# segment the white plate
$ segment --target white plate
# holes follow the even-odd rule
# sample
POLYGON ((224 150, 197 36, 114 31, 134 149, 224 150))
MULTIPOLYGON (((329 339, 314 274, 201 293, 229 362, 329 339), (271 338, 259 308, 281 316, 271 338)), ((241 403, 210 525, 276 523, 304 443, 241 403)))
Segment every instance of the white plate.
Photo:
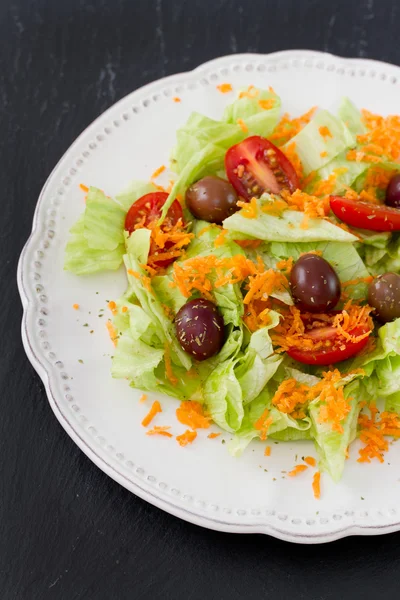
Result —
MULTIPOLYGON (((302 456, 315 453, 311 443, 273 444, 271 457, 263 457, 264 444, 254 443, 240 459, 231 459, 220 437, 210 441, 202 431, 191 446, 181 449, 174 439, 148 437, 140 423, 150 404, 138 404, 139 392, 131 389, 126 382, 113 380, 110 375, 110 342, 99 309, 105 307, 105 301, 116 298, 125 288, 124 272, 88 277, 76 277, 63 271, 63 255, 68 230, 83 209, 83 195, 78 186, 80 182, 96 185, 113 196, 135 178, 148 178, 156 167, 167 163, 177 130, 193 109, 219 119, 225 105, 233 99, 233 94, 222 94, 215 89, 218 83, 229 82, 236 88, 253 84, 260 87, 273 86, 282 99, 284 109, 296 115, 317 104, 328 108, 346 94, 359 106, 383 113, 400 112, 400 68, 369 60, 349 60, 326 54, 298 50, 266 55, 234 55, 212 61, 191 72, 162 79, 133 92, 103 114, 83 132, 62 158, 45 184, 36 208, 32 233, 22 253, 18 271, 18 283, 24 307, 22 335, 27 355, 43 381, 54 413, 73 440, 102 470, 143 499, 181 518, 209 528, 226 531, 266 533, 285 540, 307 543, 324 542, 352 534, 377 534, 400 529, 400 452, 393 445, 383 464, 357 464, 357 448, 353 447, 342 482, 336 485, 326 476, 322 477, 322 498, 315 501, 311 489, 312 469, 293 479, 284 476, 302 456), (80 303, 80 311, 72 310, 73 303, 80 303), (172 101, 178 95, 180 103, 172 101)), ((164 410, 156 424, 169 424, 177 434, 184 430, 173 415, 177 405, 175 399, 159 396, 164 410)))

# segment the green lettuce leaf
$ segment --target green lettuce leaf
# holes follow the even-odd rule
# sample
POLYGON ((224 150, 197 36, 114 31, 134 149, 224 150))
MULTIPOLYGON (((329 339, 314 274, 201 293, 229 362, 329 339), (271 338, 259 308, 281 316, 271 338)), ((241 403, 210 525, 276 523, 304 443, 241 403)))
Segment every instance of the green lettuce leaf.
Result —
POLYGON ((264 137, 268 137, 277 125, 280 115, 281 100, 273 91, 267 90, 262 90, 253 88, 254 97, 245 96, 237 99, 226 108, 222 119, 228 123, 236 124, 239 119, 243 120, 248 130, 248 135, 260 135, 264 137), (273 106, 268 109, 263 109, 260 105, 260 101, 273 101, 273 106))
POLYGON ((279 319, 278 313, 271 313, 271 324, 267 327, 263 328, 252 334, 250 341, 245 351, 221 363, 211 372, 204 385, 204 396, 205 402, 212 418, 221 428, 231 432, 237 431, 241 427, 244 414, 244 406, 250 403, 265 387, 268 382, 275 373, 283 358, 273 354, 272 343, 269 336, 268 330, 276 325, 279 319))
POLYGON ((386 410, 394 410, 398 411, 400 398, 399 394, 400 368, 400 318, 380 327, 378 331, 377 345, 375 349, 365 357, 360 357, 354 361, 354 367, 361 366, 366 372, 367 377, 363 380, 369 394, 376 399, 380 397, 386 398, 386 410))
POLYGON ((345 191, 346 186, 351 187, 356 182, 359 177, 367 171, 370 166, 370 163, 350 161, 346 158, 348 151, 347 149, 336 156, 326 164, 316 171, 312 181, 306 186, 305 191, 310 194, 314 193, 318 184, 321 180, 327 180, 331 175, 335 174, 334 186, 331 192, 333 194, 341 194, 345 191))
POLYGON ((306 229, 301 227, 304 217, 304 213, 290 210, 285 211, 281 216, 272 216, 260 210, 264 203, 269 202, 271 197, 266 194, 257 202, 258 210, 257 218, 247 218, 243 216, 243 209, 224 220, 223 225, 225 229, 229 230, 231 238, 240 239, 244 237, 269 241, 292 242, 308 242, 329 241, 354 242, 358 239, 350 233, 324 219, 310 219, 306 229))
POLYGON ((131 380, 135 380, 148 372, 152 373, 163 359, 164 353, 164 349, 157 349, 143 342, 139 339, 134 339, 129 330, 119 337, 112 362, 112 366, 111 373, 114 378, 127 378, 131 380))
POLYGON ((393 272, 400 273, 400 238, 399 234, 392 234, 390 238, 387 239, 386 246, 376 247, 378 246, 367 246, 363 248, 366 263, 371 273, 375 275, 382 274, 388 272, 393 272))
POLYGON ((345 464, 347 447, 355 439, 357 431, 357 422, 360 409, 360 401, 362 399, 362 387, 359 380, 355 380, 344 387, 344 397, 348 399, 351 408, 343 423, 343 432, 333 431, 330 423, 321 423, 319 417, 321 402, 318 398, 310 404, 309 411, 312 423, 311 434, 315 442, 316 448, 320 457, 320 468, 330 474, 335 482, 340 480, 345 464))
POLYGON ((337 118, 325 110, 321 110, 315 116, 300 132, 289 141, 287 145, 295 143, 296 152, 301 161, 305 175, 318 170, 328 163, 347 148, 354 146, 357 143, 355 137, 346 126, 342 120, 337 118), (323 136, 320 132, 320 128, 327 128, 330 134, 323 136))
POLYGON ((127 241, 127 253, 124 258, 129 283, 141 307, 153 322, 157 332, 160 342, 163 346, 167 343, 171 353, 171 359, 174 364, 189 369, 192 362, 188 354, 183 351, 176 337, 174 325, 166 315, 162 306, 162 303, 156 295, 147 289, 143 282, 147 274, 141 266, 141 264, 146 263, 150 245, 150 230, 144 229, 138 229, 130 235, 127 241), (138 276, 131 274, 135 272, 138 276))
POLYGON ((156 190, 155 185, 137 181, 132 183, 128 189, 117 197, 117 203, 108 197, 101 191, 94 187, 90 188, 87 196, 85 211, 71 229, 69 239, 66 247, 64 268, 78 275, 88 274, 106 270, 116 270, 122 263, 122 258, 125 250, 124 237, 124 226, 126 214, 132 203, 144 194, 156 190))
POLYGON ((193 111, 189 117, 185 125, 177 131, 176 137, 177 141, 171 155, 171 167, 176 173, 180 174, 190 159, 203 150, 207 145, 212 144, 226 151, 229 147, 237 143, 243 139, 244 135, 241 129, 234 120, 233 124, 230 122, 217 121, 193 111))
POLYGON ((260 437, 260 431, 253 426, 261 416, 266 408, 269 410, 268 417, 273 420, 268 430, 268 438, 284 441, 289 441, 299 439, 310 439, 310 434, 311 422, 309 418, 297 420, 286 414, 281 412, 271 404, 273 393, 268 386, 251 403, 245 406, 242 424, 228 444, 228 450, 234 456, 240 456, 252 440, 260 437))
POLYGON ((66 247, 65 254, 64 269, 78 275, 85 275, 107 270, 115 270, 119 268, 122 263, 125 247, 123 243, 118 245, 115 249, 111 250, 103 249, 94 249, 89 247, 85 234, 84 215, 82 215, 78 221, 71 227, 68 241, 66 247))
POLYGON ((90 248, 94 249, 109 250, 114 250, 124 242, 124 227, 126 212, 115 202, 101 191, 94 187, 90 187, 86 200, 86 206, 84 216, 84 235, 90 248))
POLYGON ((361 134, 365 133, 366 129, 364 124, 362 120, 362 116, 360 111, 355 106, 347 97, 343 97, 340 104, 337 112, 338 116, 345 124, 353 136, 361 135, 361 134))

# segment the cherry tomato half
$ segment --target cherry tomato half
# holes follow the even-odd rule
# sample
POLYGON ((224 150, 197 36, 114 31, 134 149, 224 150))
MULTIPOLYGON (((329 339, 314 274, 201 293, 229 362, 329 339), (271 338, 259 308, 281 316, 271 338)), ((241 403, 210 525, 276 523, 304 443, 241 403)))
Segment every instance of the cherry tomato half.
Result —
MULTIPOLYGON (((145 195, 132 204, 126 216, 125 225, 125 229, 131 234, 135 229, 136 225, 149 228, 157 222, 160 218, 163 206, 168 197, 168 193, 164 192, 153 192, 145 195)), ((160 228, 165 229, 173 226, 181 219, 184 226, 182 205, 175 199, 168 211, 165 220, 160 228)), ((156 261, 156 266, 165 268, 175 260, 173 259, 156 261)), ((171 248, 172 244, 166 241, 165 250, 171 248)), ((150 251, 152 253, 157 249, 152 247, 150 251)))
MULTIPOLYGON (((135 225, 140 223, 144 228, 155 223, 160 218, 163 206, 168 197, 168 193, 164 192, 154 192, 144 195, 132 204, 127 214, 125 222, 125 229, 131 234, 135 229, 135 225)), ((168 211, 164 224, 171 226, 175 225, 179 219, 183 219, 183 210, 178 200, 175 200, 168 211)))
POLYGON ((228 178, 230 182, 240 196, 248 200, 254 197, 259 197, 265 192, 277 194, 285 188, 293 193, 299 186, 298 177, 293 166, 286 156, 273 144, 265 138, 258 136, 253 136, 228 149, 225 156, 225 166, 228 178))
MULTIPOLYGON (((290 357, 304 364, 327 366, 347 359, 359 353, 367 344, 369 338, 367 337, 356 343, 347 341, 342 338, 335 343, 335 338, 337 338, 337 330, 333 327, 322 327, 307 333, 307 337, 311 338, 316 341, 324 341, 331 340, 332 345, 328 348, 315 351, 298 348, 289 349, 287 352, 290 357)), ((348 333, 353 336, 361 336, 369 330, 360 327, 356 327, 348 333)))
POLYGON ((336 216, 345 223, 350 226, 368 230, 381 232, 390 231, 400 231, 400 210, 383 205, 377 205, 365 202, 353 200, 338 196, 330 196, 330 205, 331 209, 336 216))

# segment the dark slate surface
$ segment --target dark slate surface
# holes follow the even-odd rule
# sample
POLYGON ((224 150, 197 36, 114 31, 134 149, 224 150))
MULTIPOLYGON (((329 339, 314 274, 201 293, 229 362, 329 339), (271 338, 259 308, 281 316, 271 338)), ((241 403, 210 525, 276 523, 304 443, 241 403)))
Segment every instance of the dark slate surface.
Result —
POLYGON ((3 208, 0 223, 1 338, 0 383, 0 596, 1 600, 76 599, 230 598, 319 599, 398 598, 399 534, 373 538, 351 538, 322 547, 299 547, 261 536, 237 536, 207 531, 177 520, 131 495, 98 470, 69 439, 50 411, 42 384, 25 357, 20 340, 21 312, 15 282, 18 255, 30 231, 36 199, 49 172, 82 129, 110 105, 134 89, 161 76, 193 68, 204 61, 222 54, 250 51, 268 52, 288 48, 312 48, 350 56, 370 57, 400 64, 398 38, 399 2, 386 0, 250 0, 1 0, 0 5, 0 181, 3 208))

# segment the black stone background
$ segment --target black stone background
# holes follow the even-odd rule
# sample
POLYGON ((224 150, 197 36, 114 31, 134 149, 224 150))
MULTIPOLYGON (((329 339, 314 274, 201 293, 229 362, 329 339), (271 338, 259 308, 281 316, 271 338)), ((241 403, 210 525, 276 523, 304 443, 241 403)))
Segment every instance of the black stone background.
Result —
POLYGON ((2 345, 0 360, 0 599, 4 600, 150 599, 171 598, 192 600, 205 598, 344 599, 399 598, 400 534, 345 539, 325 546, 296 546, 266 537, 216 533, 179 521, 130 494, 95 467, 66 435, 49 408, 43 385, 26 359, 20 340, 21 309, 15 282, 18 256, 29 233, 37 197, 50 171, 79 133, 96 117, 123 95, 161 76, 187 70, 220 55, 245 51, 268 52, 291 48, 321 49, 342 55, 373 58, 400 64, 398 37, 400 3, 395 0, 101 0, 0 0, 0 187, 3 207, 0 216, 0 338, 2 345))

